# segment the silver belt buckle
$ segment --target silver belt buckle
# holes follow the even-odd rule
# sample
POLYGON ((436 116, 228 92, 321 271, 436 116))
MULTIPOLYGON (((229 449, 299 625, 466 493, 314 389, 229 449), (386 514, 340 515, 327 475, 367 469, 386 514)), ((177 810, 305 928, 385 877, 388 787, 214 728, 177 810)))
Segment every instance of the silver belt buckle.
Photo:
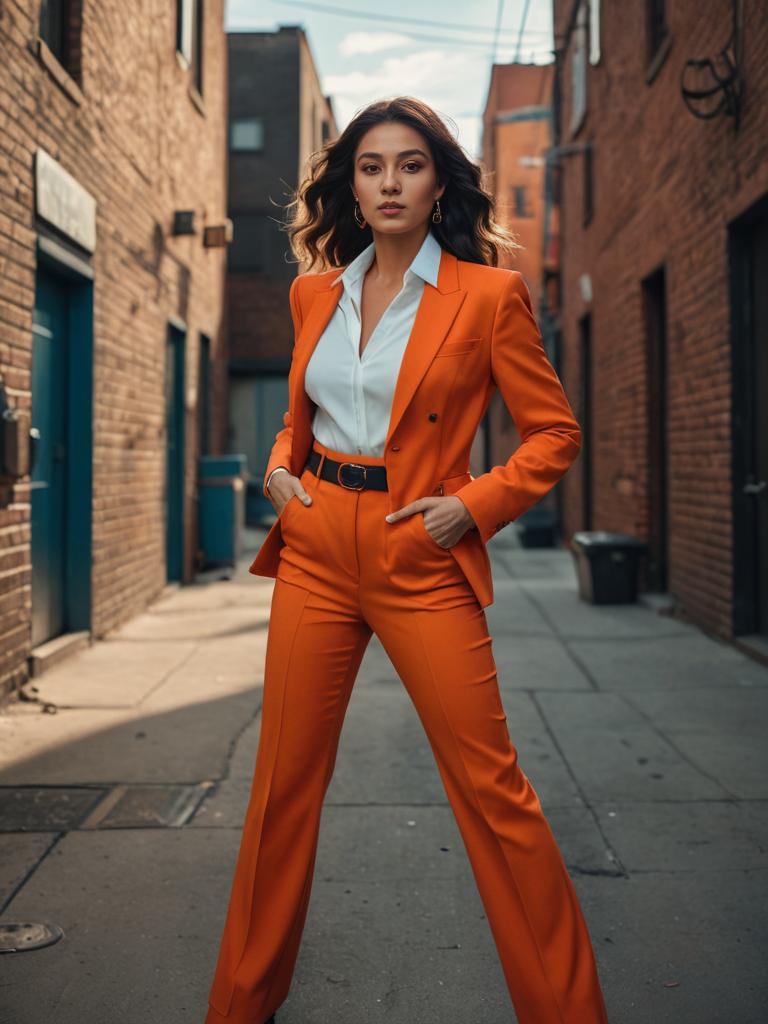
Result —
POLYGON ((346 489, 359 490, 363 489, 367 480, 367 467, 363 465, 350 462, 345 462, 340 464, 337 470, 337 482, 346 489), (345 483, 342 479, 342 470, 346 467, 352 467, 353 469, 362 470, 362 480, 356 484, 345 483))

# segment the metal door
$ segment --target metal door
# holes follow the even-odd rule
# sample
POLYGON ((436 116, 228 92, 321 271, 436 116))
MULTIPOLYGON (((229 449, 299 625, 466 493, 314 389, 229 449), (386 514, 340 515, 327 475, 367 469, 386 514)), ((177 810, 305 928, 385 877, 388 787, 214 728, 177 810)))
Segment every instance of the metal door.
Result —
POLYGON ((729 252, 732 330, 733 401, 732 406, 733 524, 734 634, 757 634, 768 638, 768 400, 768 288, 768 198, 767 194, 739 220, 729 226, 729 252))
POLYGON ((60 634, 67 627, 65 610, 67 474, 66 470, 68 425, 67 374, 69 364, 68 299, 67 285, 42 269, 37 275, 35 305, 33 317, 32 388, 32 426, 39 431, 31 483, 32 625, 32 642, 34 646, 60 634))

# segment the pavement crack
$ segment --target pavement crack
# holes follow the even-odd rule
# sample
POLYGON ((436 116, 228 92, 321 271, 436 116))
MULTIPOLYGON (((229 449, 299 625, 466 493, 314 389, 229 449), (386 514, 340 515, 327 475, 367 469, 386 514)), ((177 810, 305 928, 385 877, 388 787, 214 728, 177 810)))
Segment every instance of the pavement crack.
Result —
POLYGON ((51 842, 43 852, 27 870, 11 890, 6 899, 0 902, 0 915, 4 914, 16 897, 27 884, 45 861, 66 835, 66 831, 55 834, 51 842))

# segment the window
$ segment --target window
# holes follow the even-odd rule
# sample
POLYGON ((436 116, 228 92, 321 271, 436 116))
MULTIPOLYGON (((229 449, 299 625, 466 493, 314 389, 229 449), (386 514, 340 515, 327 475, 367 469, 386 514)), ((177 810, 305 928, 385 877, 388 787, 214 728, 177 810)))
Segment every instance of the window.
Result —
POLYGON ((264 138, 264 124, 262 118, 253 117, 233 119, 230 123, 230 150, 236 152, 257 152, 263 150, 264 138))
POLYGON ((599 63, 601 54, 600 45, 600 0, 589 0, 589 40, 590 44, 589 59, 590 64, 594 65, 599 63))
MULTIPOLYGON (((82 59, 80 40, 83 21, 83 0, 41 0, 40 11, 38 54, 42 62, 64 91, 70 92, 73 82, 79 85, 81 81, 82 59), (61 70, 68 72, 66 76, 61 76, 61 70)), ((78 89, 77 95, 73 97, 80 101, 82 97, 78 89)))
POLYGON ((572 104, 570 129, 573 135, 577 133, 586 116, 587 102, 587 63, 589 39, 587 5, 586 0, 581 0, 578 8, 573 36, 573 50, 571 58, 571 86, 572 104))
POLYGON ((672 38, 666 18, 666 0, 646 0, 646 77, 646 83, 650 85, 654 81, 663 65, 665 64, 672 45, 672 38))
POLYGON ((647 9, 648 45, 648 62, 652 61, 664 41, 668 33, 666 21, 666 5, 665 0, 646 0, 647 9))
POLYGON ((204 0, 177 0, 177 22, 176 49, 191 70, 192 74, 192 81, 199 94, 203 94, 203 52, 204 0))
POLYGON ((513 202, 513 210, 514 216, 523 218, 532 217, 534 212, 527 205, 527 190, 525 185, 512 186, 513 202))
POLYGON ((40 36, 62 65, 66 67, 66 30, 68 18, 68 5, 67 0, 42 0, 40 15, 40 36))
POLYGON ((77 103, 84 101, 81 90, 83 61, 81 43, 83 19, 83 0, 40 0, 40 21, 38 25, 37 55, 42 65, 60 88, 64 91, 77 103))

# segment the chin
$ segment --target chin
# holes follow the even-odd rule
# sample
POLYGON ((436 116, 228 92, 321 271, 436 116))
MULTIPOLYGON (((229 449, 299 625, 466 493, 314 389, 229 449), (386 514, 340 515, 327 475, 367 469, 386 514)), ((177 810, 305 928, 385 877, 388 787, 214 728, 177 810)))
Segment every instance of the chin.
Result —
POLYGON ((400 218, 390 218, 385 215, 380 215, 377 219, 375 226, 377 231, 382 233, 393 234, 406 233, 413 230, 419 226, 419 222, 410 219, 407 221, 400 218))

